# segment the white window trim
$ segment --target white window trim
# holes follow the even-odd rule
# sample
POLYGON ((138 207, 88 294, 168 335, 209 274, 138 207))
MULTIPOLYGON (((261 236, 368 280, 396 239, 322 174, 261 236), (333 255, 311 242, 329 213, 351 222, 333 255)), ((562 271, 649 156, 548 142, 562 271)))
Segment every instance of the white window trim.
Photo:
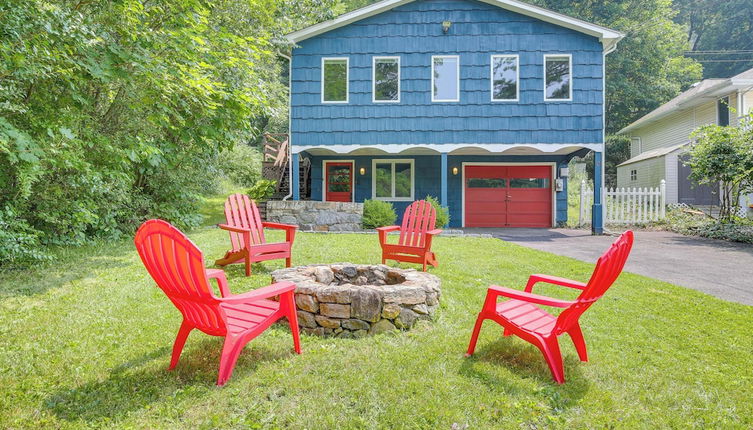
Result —
POLYGON ((372 162, 372 194, 371 192, 372 199, 387 201, 413 201, 415 194, 415 159, 373 159, 372 162), (411 168, 411 193, 410 197, 395 197, 395 164, 397 163, 410 164, 411 168), (392 176, 391 193, 392 197, 376 197, 376 164, 392 164, 392 176))
POLYGON ((543 64, 543 78, 544 102, 567 102, 573 100, 573 92, 574 76, 572 64, 572 54, 560 53, 562 54, 545 54, 543 64), (570 76, 569 95, 567 99, 551 99, 547 98, 546 92, 547 88, 546 69, 547 63, 547 59, 553 57, 568 57, 570 76))
POLYGON ((490 97, 492 102, 518 102, 520 98, 520 66, 519 55, 515 54, 493 54, 490 58, 490 97), (514 99, 494 99, 494 62, 496 58, 514 58, 516 63, 516 95, 514 99))
POLYGON ((636 156, 641 154, 643 153, 642 148, 642 141, 641 137, 636 136, 632 136, 631 139, 631 145, 633 141, 637 141, 637 151, 636 156))
POLYGON ((321 104, 345 104, 349 103, 349 57, 323 57, 321 60, 320 86, 321 100, 321 104), (327 60, 346 60, 346 97, 345 101, 324 101, 324 79, 325 75, 324 70, 324 65, 327 60))
POLYGON ((460 102, 460 57, 457 55, 436 55, 431 57, 431 89, 430 87, 431 94, 431 98, 432 102, 460 102), (456 58, 456 97, 453 99, 436 99, 434 93, 434 61, 438 58, 456 58))
POLYGON ((372 59, 372 103, 399 103, 401 96, 401 71, 400 56, 373 56, 372 59), (376 97, 376 79, 375 81, 376 64, 378 60, 396 60, 398 69, 397 77, 398 81, 397 94, 397 100, 378 100, 374 97, 376 97))

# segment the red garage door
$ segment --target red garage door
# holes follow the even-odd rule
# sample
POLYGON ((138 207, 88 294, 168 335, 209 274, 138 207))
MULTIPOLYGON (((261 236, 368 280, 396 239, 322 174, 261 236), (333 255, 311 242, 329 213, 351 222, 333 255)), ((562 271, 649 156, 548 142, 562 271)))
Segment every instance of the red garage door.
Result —
POLYGON ((504 166, 487 165, 483 166, 465 166, 465 227, 552 227, 552 186, 550 166, 504 166))

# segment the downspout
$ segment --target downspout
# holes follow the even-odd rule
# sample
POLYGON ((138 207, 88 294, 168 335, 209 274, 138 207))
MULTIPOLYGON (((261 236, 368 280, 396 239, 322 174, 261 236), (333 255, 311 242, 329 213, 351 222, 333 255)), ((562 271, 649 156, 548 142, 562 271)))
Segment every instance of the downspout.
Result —
POLYGON ((289 76, 289 83, 288 90, 289 94, 288 107, 288 152, 287 156, 288 156, 289 193, 281 199, 285 201, 292 197, 293 193, 292 175, 293 171, 292 152, 291 116, 292 96, 292 50, 290 56, 280 53, 280 56, 288 60, 289 76))

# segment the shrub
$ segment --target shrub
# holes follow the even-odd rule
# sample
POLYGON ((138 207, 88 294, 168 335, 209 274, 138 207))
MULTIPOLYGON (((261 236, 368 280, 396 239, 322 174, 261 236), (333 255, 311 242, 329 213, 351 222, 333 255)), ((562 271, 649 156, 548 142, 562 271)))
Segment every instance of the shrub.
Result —
POLYGON ((712 218, 707 215, 691 211, 685 207, 678 207, 669 209, 665 222, 668 230, 685 235, 690 235, 708 238, 753 244, 753 222, 740 218, 735 218, 735 222, 723 222, 712 218))
POLYGON ((276 187, 276 181, 264 179, 259 179, 247 192, 249 197, 257 202, 262 202, 267 200, 272 197, 275 191, 276 187))
POLYGON ((262 157, 260 151, 245 144, 236 144, 232 149, 226 150, 221 152, 218 157, 218 168, 235 184, 240 186, 247 187, 255 185, 261 177, 261 161, 262 157))
POLYGON ((448 208, 442 206, 436 198, 432 196, 428 196, 424 199, 427 201, 433 206, 436 212, 436 222, 435 224, 437 228, 441 228, 449 224, 450 218, 449 212, 448 208))
POLYGON ((48 259, 47 255, 41 251, 41 245, 39 241, 39 232, 35 230, 24 220, 16 216, 15 212, 10 207, 6 207, 0 210, 0 267, 5 267, 12 265, 34 262, 48 259))
POLYGON ((364 205, 362 223, 364 228, 368 229, 372 229, 380 227, 393 225, 397 219, 397 215, 392 204, 388 202, 379 200, 365 200, 364 205))

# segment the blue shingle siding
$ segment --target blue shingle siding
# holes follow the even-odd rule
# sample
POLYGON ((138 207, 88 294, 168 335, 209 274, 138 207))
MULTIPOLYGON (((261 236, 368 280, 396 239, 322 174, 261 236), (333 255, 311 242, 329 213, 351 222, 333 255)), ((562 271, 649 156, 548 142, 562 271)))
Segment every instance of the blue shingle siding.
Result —
POLYGON ((292 65, 291 127, 293 145, 320 146, 347 144, 353 145, 472 143, 562 143, 585 144, 602 142, 602 46, 597 38, 490 5, 470 0, 419 0, 300 42, 300 47, 293 50, 292 65), (490 85, 490 58, 491 54, 518 54, 520 71, 520 100, 516 102, 491 102, 490 85), (573 61, 573 101, 544 102, 544 54, 571 54, 573 61), (460 55, 460 102, 431 102, 431 55, 460 55), (401 94, 399 103, 381 104, 372 102, 372 56, 401 56, 401 94), (321 104, 321 57, 348 57, 350 62, 349 103, 334 105, 321 104), (445 19, 453 22, 449 34, 442 34, 441 24, 445 19))
MULTIPOLYGON (((354 160, 355 201, 360 202, 372 198, 372 159, 413 159, 415 170, 415 186, 414 195, 416 199, 422 199, 429 195, 439 198, 441 192, 440 188, 441 180, 441 160, 439 156, 345 156, 310 156, 312 162, 311 179, 311 200, 323 200, 322 188, 323 182, 322 160, 354 160), (361 167, 365 168, 365 175, 360 175, 359 171, 361 167)), ((463 162, 542 163, 557 163, 557 167, 566 167, 570 157, 559 155, 524 156, 450 156, 448 158, 448 169, 456 167, 460 170, 463 162)), ((458 175, 448 174, 448 204, 451 218, 450 227, 461 227, 462 217, 462 175, 459 171, 458 175)), ((556 192, 556 223, 561 224, 567 222, 567 181, 565 177, 565 189, 561 192, 556 192)), ((397 211, 399 223, 405 209, 410 202, 391 202, 397 211)))

